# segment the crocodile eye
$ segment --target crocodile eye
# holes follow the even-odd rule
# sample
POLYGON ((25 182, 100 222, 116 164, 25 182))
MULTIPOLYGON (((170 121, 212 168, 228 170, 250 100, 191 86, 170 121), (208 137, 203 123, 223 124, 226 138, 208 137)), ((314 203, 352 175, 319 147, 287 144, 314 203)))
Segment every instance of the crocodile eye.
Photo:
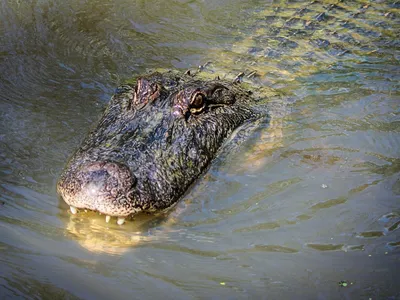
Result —
POLYGON ((198 92, 193 95, 191 100, 190 103, 190 112, 193 113, 197 113, 201 112, 204 108, 206 103, 206 96, 203 94, 198 92))
POLYGON ((140 78, 137 82, 135 89, 133 103, 136 107, 138 109, 142 107, 148 103, 153 101, 158 97, 160 96, 161 88, 159 84, 154 82, 150 82, 145 78, 140 78))

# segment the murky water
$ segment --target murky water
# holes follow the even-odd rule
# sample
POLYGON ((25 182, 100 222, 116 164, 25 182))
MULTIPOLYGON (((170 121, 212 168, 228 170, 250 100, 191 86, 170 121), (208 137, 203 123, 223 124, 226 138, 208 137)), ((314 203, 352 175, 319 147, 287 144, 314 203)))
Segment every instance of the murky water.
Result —
POLYGON ((344 10, 334 9, 314 18, 316 24, 296 24, 292 18, 304 3, 281 4, 259 1, 117 1, 3 1, 0 7, 0 298, 150 298, 185 299, 195 297, 212 298, 400 299, 397 270, 400 265, 400 166, 399 11, 398 2, 343 2, 344 10), (68 157, 97 118, 118 84, 150 68, 188 69, 210 60, 213 64, 211 70, 221 75, 257 71, 254 85, 274 87, 283 97, 271 103, 272 121, 233 154, 223 155, 185 197, 168 218, 141 216, 121 227, 103 222, 105 217, 83 212, 73 217, 55 193, 55 183, 68 157), (317 26, 311 38, 298 31, 295 38, 283 39, 302 26, 317 26), (353 18, 340 29, 328 15, 353 18), (285 21, 291 29, 274 32, 285 21), (329 26, 331 33, 318 27, 329 26), (353 6, 359 14, 350 15, 353 6))

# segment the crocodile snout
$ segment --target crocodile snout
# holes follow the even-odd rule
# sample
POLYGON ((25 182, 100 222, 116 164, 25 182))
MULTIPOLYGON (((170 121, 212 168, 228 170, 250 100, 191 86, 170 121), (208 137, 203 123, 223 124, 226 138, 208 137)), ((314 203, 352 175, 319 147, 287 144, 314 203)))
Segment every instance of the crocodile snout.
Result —
POLYGON ((69 171, 73 173, 61 178, 57 187, 59 192, 63 198, 71 207, 71 212, 76 213, 76 208, 82 208, 97 211, 108 216, 116 216, 123 217, 132 213, 129 199, 132 197, 132 193, 136 180, 129 169, 126 165, 115 162, 98 161, 84 164, 76 169, 69 171))

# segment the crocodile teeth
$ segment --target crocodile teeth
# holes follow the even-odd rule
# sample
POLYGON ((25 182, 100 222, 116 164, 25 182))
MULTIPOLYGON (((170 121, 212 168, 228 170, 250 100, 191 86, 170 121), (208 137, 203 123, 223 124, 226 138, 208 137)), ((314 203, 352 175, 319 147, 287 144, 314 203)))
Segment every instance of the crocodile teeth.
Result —
POLYGON ((123 225, 125 221, 125 218, 121 217, 120 216, 117 220, 117 224, 119 225, 123 225))
POLYGON ((111 217, 107 215, 105 219, 107 224, 108 222, 109 224, 109 222, 111 218, 111 217))
POLYGON ((71 206, 70 205, 70 210, 72 214, 76 214, 77 213, 77 209, 75 207, 71 206))

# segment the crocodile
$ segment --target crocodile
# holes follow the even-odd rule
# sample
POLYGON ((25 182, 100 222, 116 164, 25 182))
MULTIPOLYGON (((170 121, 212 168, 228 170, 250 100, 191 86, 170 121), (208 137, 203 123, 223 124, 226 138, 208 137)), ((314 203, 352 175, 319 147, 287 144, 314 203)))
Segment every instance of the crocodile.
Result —
POLYGON ((70 159, 57 184, 57 191, 69 206, 74 215, 78 209, 94 210, 106 215, 107 222, 113 217, 117 217, 117 224, 123 224, 126 217, 139 212, 158 212, 169 208, 175 204, 207 168, 236 129, 259 120, 268 122, 269 116, 266 104, 268 82, 276 88, 299 77, 309 76, 321 69, 342 68, 347 64, 355 64, 370 60, 379 60, 381 52, 398 47, 398 3, 363 1, 318 1, 306 2, 291 2, 284 5, 273 2, 251 13, 249 21, 239 25, 242 32, 254 32, 250 35, 242 34, 231 49, 210 53, 211 59, 216 62, 209 73, 230 74, 220 62, 227 60, 246 72, 232 79, 198 75, 203 67, 195 74, 169 71, 153 73, 138 77, 134 83, 122 85, 116 91, 100 120, 70 159), (255 84, 253 88, 241 83, 244 75, 255 84))
POLYGON ((158 212, 167 209, 177 201, 194 181, 209 165, 224 142, 236 128, 259 119, 268 118, 267 111, 260 98, 254 97, 253 92, 238 83, 239 79, 232 81, 217 79, 203 80, 188 73, 180 75, 175 72, 156 72, 137 79, 136 84, 125 84, 118 88, 99 122, 74 154, 57 184, 58 192, 70 206, 72 214, 78 209, 89 209, 105 214, 107 223, 112 216, 118 217, 118 223, 122 225, 126 217, 139 212, 158 212))

